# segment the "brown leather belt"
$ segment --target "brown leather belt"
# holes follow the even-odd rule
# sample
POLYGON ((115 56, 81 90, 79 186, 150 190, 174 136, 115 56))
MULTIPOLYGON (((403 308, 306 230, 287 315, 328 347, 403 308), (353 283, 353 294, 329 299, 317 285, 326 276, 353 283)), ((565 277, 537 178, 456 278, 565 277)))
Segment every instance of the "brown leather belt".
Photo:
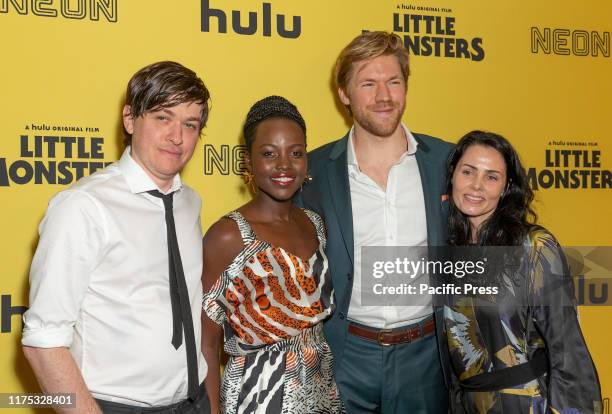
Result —
POLYGON ((359 337, 378 343, 379 345, 386 346, 404 343, 408 343, 420 338, 427 336, 435 331, 435 325, 433 317, 429 317, 426 321, 410 325, 401 330, 401 328, 392 330, 388 329, 377 329, 349 323, 348 332, 359 337))

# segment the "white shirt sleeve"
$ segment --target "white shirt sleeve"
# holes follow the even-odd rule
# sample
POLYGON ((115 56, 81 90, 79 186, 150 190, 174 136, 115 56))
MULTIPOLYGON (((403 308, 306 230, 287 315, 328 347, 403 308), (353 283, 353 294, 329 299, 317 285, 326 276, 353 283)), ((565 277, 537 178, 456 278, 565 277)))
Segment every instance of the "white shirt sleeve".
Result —
POLYGON ((101 255, 106 237, 103 215, 97 203, 90 195, 78 190, 69 190, 59 193, 51 201, 39 228, 40 239, 30 268, 30 290, 29 299, 30 307, 23 316, 24 324, 22 345, 45 348, 58 347, 69 347, 72 343, 75 323, 88 287, 92 271, 96 267, 101 255))

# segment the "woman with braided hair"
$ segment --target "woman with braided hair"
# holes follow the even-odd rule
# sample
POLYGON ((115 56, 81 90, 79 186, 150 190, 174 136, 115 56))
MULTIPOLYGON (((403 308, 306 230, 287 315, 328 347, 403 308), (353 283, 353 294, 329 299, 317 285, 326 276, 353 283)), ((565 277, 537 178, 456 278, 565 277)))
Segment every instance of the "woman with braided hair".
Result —
POLYGON ((204 237, 203 353, 210 369, 205 382, 213 413, 342 413, 342 405, 332 373, 332 355, 322 331, 322 323, 334 309, 332 286, 324 250, 326 239, 323 221, 313 212, 292 205, 292 198, 307 178, 306 129, 305 122, 295 106, 283 97, 269 96, 255 103, 249 112, 244 127, 244 135, 248 151, 246 158, 248 170, 245 174, 255 193, 252 200, 222 218, 211 227, 204 237), (220 372, 219 351, 222 335, 224 339, 224 350, 230 356, 221 380, 220 372))

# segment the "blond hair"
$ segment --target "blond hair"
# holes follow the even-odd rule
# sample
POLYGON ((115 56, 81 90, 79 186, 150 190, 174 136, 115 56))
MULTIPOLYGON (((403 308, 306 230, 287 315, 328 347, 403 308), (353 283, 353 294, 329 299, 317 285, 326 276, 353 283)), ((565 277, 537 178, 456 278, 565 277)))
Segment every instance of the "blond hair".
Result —
POLYGON ((335 64, 334 75, 336 86, 342 90, 346 90, 347 85, 350 80, 354 63, 366 60, 370 60, 383 55, 392 55, 396 57, 400 66, 405 83, 409 75, 408 52, 399 36, 393 33, 382 31, 374 31, 372 32, 364 32, 352 40, 341 52, 335 64))

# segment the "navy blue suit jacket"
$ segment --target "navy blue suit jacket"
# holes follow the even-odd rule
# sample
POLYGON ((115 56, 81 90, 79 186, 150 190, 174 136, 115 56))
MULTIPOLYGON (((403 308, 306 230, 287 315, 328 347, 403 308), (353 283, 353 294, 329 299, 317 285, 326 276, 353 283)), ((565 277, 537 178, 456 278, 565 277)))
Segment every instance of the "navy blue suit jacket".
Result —
MULTIPOLYGON (((347 155, 348 134, 343 138, 316 149, 308 154, 309 173, 313 178, 311 182, 305 185, 297 198, 297 202, 321 215, 325 220, 328 237, 326 251, 329 261, 337 307, 331 318, 326 321, 324 327, 326 336, 333 353, 335 361, 341 361, 348 328, 347 314, 352 291, 354 246, 353 239, 353 221, 348 174, 347 155)), ((423 134, 413 134, 418 143, 416 157, 422 183, 427 224, 428 242, 430 246, 444 246, 447 241, 447 229, 448 201, 441 198, 445 192, 445 162, 453 145, 444 141, 423 134)), ((443 317, 441 308, 434 308, 437 335, 442 367, 448 379, 449 361, 446 340, 443 333, 443 317)))

